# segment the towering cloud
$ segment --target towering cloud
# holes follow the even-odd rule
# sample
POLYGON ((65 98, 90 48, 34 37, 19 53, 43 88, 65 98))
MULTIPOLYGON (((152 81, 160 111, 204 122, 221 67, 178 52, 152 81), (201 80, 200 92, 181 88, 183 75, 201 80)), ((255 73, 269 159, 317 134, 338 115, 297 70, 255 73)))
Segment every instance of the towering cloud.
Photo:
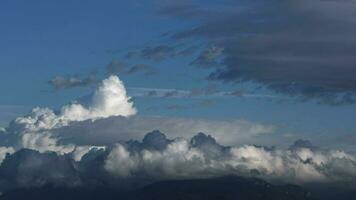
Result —
POLYGON ((58 152, 62 154, 69 153, 75 150, 75 145, 70 144, 64 145, 58 144, 57 138, 52 134, 54 129, 56 129, 67 126, 72 122, 91 120, 93 121, 98 119, 116 116, 128 117, 136 114, 136 110, 126 93, 126 90, 123 84, 117 76, 111 76, 103 81, 95 92, 89 105, 85 106, 76 102, 62 107, 59 113, 57 114, 52 110, 48 108, 34 108, 29 115, 15 119, 10 125, 8 129, 9 134, 18 137, 13 139, 15 143, 15 148, 28 148, 37 150, 41 152, 50 151, 58 152))
POLYGON ((117 76, 110 76, 109 78, 104 80, 93 96, 92 103, 88 108, 86 108, 80 104, 75 103, 62 108, 61 112, 64 119, 68 119, 70 121, 83 121, 89 119, 93 120, 101 118, 106 118, 112 116, 122 116, 127 117, 136 114, 136 110, 133 106, 133 102, 130 102, 130 97, 127 96, 125 88, 121 80, 119 80, 117 76))

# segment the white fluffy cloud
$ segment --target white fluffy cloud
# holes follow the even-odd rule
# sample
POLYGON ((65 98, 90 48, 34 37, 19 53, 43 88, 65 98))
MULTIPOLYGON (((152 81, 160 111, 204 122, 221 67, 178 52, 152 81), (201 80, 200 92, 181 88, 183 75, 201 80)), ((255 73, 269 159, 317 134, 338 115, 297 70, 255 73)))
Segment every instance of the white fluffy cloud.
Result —
POLYGON ((54 111, 48 108, 34 108, 30 114, 26 116, 17 118, 13 124, 22 129, 19 131, 28 130, 33 131, 48 130, 68 125, 68 123, 77 121, 94 120, 115 116, 119 116, 128 117, 133 115, 137 112, 132 103, 127 95, 126 90, 121 80, 116 76, 111 76, 103 81, 95 92, 92 99, 91 104, 87 107, 79 103, 73 103, 62 107, 59 114, 55 114, 54 111))
POLYGON ((73 152, 79 148, 72 144, 63 145, 58 143, 58 139, 53 134, 53 130, 70 125, 70 123, 75 122, 89 120, 96 121, 94 120, 115 116, 129 117, 133 115, 137 112, 131 101, 121 80, 116 76, 111 76, 103 81, 93 95, 91 103, 87 106, 77 103, 78 102, 63 106, 58 114, 48 108, 34 108, 29 115, 15 119, 11 124, 8 131, 18 136, 18 143, 15 145, 17 149, 22 148, 27 148, 37 150, 41 152, 52 151, 62 154, 73 152))
POLYGON ((137 111, 133 106, 133 102, 130 102, 130 97, 127 96, 126 90, 121 80, 116 76, 111 76, 107 79, 103 80, 100 86, 94 94, 92 101, 92 105, 86 108, 80 104, 76 103, 69 105, 63 107, 61 111, 63 118, 72 121, 82 121, 90 119, 95 120, 101 118, 106 118, 112 116, 122 116, 126 117, 134 115, 137 111))
POLYGON ((136 151, 131 151, 122 144, 118 144, 110 153, 105 163, 105 168, 119 178, 133 178, 136 176, 145 176, 152 177, 156 179, 195 178, 209 177, 234 174, 238 175, 253 176, 257 176, 269 179, 274 179, 295 182, 321 182, 347 180, 354 180, 356 177, 356 158, 342 151, 327 151, 313 150, 306 148, 300 148, 293 150, 268 149, 249 145, 245 145, 241 147, 221 148, 220 156, 213 157, 209 155, 216 144, 209 143, 210 148, 202 148, 194 146, 187 139, 179 138, 174 140, 162 151, 143 149, 136 151))
POLYGON ((11 147, 0 147, 0 163, 3 161, 6 156, 6 154, 11 154, 15 152, 15 150, 11 147))

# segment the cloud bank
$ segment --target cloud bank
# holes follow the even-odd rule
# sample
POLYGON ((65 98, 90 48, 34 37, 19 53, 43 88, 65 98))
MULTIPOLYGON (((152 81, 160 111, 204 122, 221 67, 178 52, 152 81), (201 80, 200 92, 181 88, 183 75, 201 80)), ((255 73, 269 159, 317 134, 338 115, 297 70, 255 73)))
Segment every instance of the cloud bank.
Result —
POLYGON ((310 183, 327 183, 344 182, 354 184, 356 176, 356 157, 342 151, 330 150, 319 150, 302 147, 295 147, 287 150, 250 145, 245 145, 237 147, 221 146, 212 136, 200 133, 189 139, 180 137, 179 138, 169 139, 159 131, 154 131, 147 134, 141 142, 136 140, 124 141, 111 145, 106 148, 94 148, 83 153, 81 159, 75 159, 71 153, 61 155, 53 152, 45 152, 41 153, 33 150, 23 149, 5 157, 0 167, 0 176, 2 180, 0 184, 0 189, 4 191, 12 188, 25 187, 39 187, 50 184, 56 186, 76 187, 83 186, 135 187, 162 180, 198 179, 232 175, 261 178, 272 181, 303 184, 310 183))
POLYGON ((341 151, 321 151, 303 147, 299 147, 287 150, 246 145, 239 147, 228 147, 218 144, 213 137, 200 133, 189 140, 184 138, 177 138, 173 140, 166 139, 165 136, 156 131, 145 136, 150 137, 153 133, 156 137, 153 143, 153 147, 163 146, 163 148, 153 148, 144 143, 131 143, 117 144, 110 152, 105 162, 105 168, 120 178, 128 178, 146 176, 157 179, 173 179, 196 178, 203 178, 233 174, 247 176, 255 176, 270 179, 277 179, 285 181, 300 182, 317 182, 346 180, 353 181, 356 177, 356 158, 353 156, 341 151), (145 147, 139 149, 140 145, 145 147))
POLYGON ((274 127, 241 120, 224 121, 195 119, 152 117, 133 116, 137 111, 130 99, 122 82, 115 76, 111 76, 102 82, 92 96, 92 101, 86 105, 76 102, 64 106, 58 111, 54 111, 48 108, 34 108, 30 114, 16 119, 4 130, 0 132, 1 143, 0 152, 0 190, 5 190, 21 187, 37 187, 48 185, 76 187, 77 186, 99 186, 130 187, 153 182, 159 180, 215 177, 229 175, 249 176, 263 178, 273 181, 299 183, 322 182, 354 182, 356 178, 356 157, 343 151, 335 150, 323 150, 304 140, 299 140, 288 149, 243 144, 239 145, 223 146, 220 142, 227 144, 231 143, 235 144, 249 138, 272 132, 274 127), (169 137, 157 130, 144 135, 148 131, 158 128, 166 132, 169 137), (217 139, 202 132, 216 135, 217 139))
POLYGON ((180 43, 185 42, 189 43, 204 40, 208 48, 204 50, 193 60, 192 64, 210 69, 210 74, 207 78, 211 80, 234 83, 253 82, 271 89, 276 92, 298 97, 304 100, 314 100, 318 102, 333 105, 355 103, 356 80, 353 75, 356 71, 356 60, 354 56, 356 49, 354 36, 356 32, 355 25, 355 0, 343 1, 334 1, 306 0, 294 1, 276 0, 268 1, 258 0, 256 1, 224 1, 226 6, 217 5, 208 7, 209 5, 183 2, 179 3, 167 3, 158 8, 158 14, 195 22, 193 27, 184 29, 170 35, 173 40, 180 43), (211 45, 216 46, 215 51, 211 51, 211 45))

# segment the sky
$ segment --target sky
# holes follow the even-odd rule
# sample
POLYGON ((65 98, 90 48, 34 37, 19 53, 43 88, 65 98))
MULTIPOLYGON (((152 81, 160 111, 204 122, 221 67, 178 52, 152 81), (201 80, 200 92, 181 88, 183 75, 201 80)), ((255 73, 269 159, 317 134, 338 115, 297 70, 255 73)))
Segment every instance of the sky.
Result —
MULTIPOLYGON (((0 126, 6 128, 13 119, 25 115, 34 107, 47 107, 56 110, 73 101, 85 102, 95 89, 100 81, 116 74, 123 82, 136 107, 138 117, 178 118, 182 120, 213 120, 221 122, 244 120, 274 128, 267 133, 257 137, 245 138, 242 142, 270 145, 287 146, 297 139, 306 139, 326 148, 339 148, 355 153, 356 133, 355 113, 356 109, 354 93, 356 89, 355 46, 354 1, 283 1, 279 0, 267 1, 178 1, 161 0, 149 1, 106 1, 99 4, 95 1, 13 1, 5 0, 0 3, 0 70, 0 126)), ((236 143, 242 143, 236 135, 236 143)), ((220 139, 228 144, 228 139, 220 139)))
POLYGON ((275 183, 290 183, 305 186, 337 186, 355 190, 356 170, 356 62, 355 17, 356 1, 316 0, 266 0, 178 1, 166 0, 98 1, 40 0, 36 1, 14 0, 2 0, 0 6, 0 194, 19 188, 51 186, 67 187, 130 188, 166 180, 211 178, 229 175, 260 178, 275 183))

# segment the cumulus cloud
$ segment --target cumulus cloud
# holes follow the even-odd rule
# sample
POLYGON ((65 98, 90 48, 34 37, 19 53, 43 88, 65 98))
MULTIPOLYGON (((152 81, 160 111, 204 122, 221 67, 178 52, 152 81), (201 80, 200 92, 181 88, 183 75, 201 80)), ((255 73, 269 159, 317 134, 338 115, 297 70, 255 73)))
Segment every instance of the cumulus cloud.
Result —
POLYGON ((40 153, 36 151, 26 149, 22 149, 9 156, 6 157, 0 167, 0 176, 2 181, 0 183, 0 189, 3 190, 22 187, 38 187, 50 184, 56 186, 77 186, 81 184, 81 180, 78 171, 76 170, 71 158, 65 155, 60 156, 52 152, 40 153))
POLYGON ((57 114, 52 110, 48 108, 36 108, 27 116, 18 118, 14 121, 14 125, 20 126, 24 129, 36 131, 35 130, 51 129, 60 127, 66 125, 70 122, 75 121, 94 120, 102 118, 106 118, 112 116, 122 116, 127 117, 136 114, 136 110, 133 105, 133 103, 127 95, 126 90, 121 80, 116 76, 111 76, 103 81, 93 95, 90 105, 86 106, 76 102, 66 105, 62 107, 59 114, 57 114))
POLYGON ((136 114, 136 110, 133 106, 133 102, 130 102, 130 97, 127 96, 126 90, 121 80, 119 80, 117 76, 111 76, 107 79, 105 79, 94 94, 91 105, 87 108, 86 108, 80 104, 76 103, 65 106, 61 109, 62 117, 71 121, 83 121, 89 119, 96 120, 94 119, 105 118, 112 116, 123 116, 127 117, 136 114))
POLYGON ((154 179, 172 179, 195 178, 202 178, 227 175, 232 174, 246 176, 255 176, 273 180, 278 180, 296 182, 302 183, 307 182, 323 182, 347 180, 352 181, 356 176, 356 158, 342 151, 328 151, 314 150, 307 148, 299 148, 292 150, 272 149, 250 145, 246 145, 239 147, 226 147, 219 144, 210 136, 201 133, 190 140, 182 138, 177 138, 171 141, 166 140, 166 148, 159 150, 155 150, 144 148, 132 148, 132 143, 121 143, 116 145, 109 154, 105 162, 105 169, 123 179, 139 177, 150 177, 154 179), (340 162, 344 164, 344 167, 338 164, 340 162))
POLYGON ((213 136, 200 133, 190 139, 181 137, 170 139, 157 130, 147 134, 141 142, 136 140, 122 141, 107 147, 100 147, 94 148, 87 146, 76 147, 74 152, 61 155, 51 152, 41 152, 23 149, 14 153, 11 149, 0 149, 12 153, 7 155, 0 167, 0 176, 2 180, 0 184, 0 189, 8 189, 19 187, 34 187, 43 186, 47 184, 72 187, 85 185, 110 186, 120 187, 126 183, 145 184, 161 180, 210 178, 229 175, 263 178, 272 181, 303 184, 308 183, 326 183, 345 182, 354 183, 356 176, 356 157, 343 151, 333 150, 312 149, 305 147, 297 147, 289 149, 282 149, 251 145, 233 146, 223 146, 216 141, 213 136))
POLYGON ((133 115, 137 112, 131 101, 129 96, 127 96, 125 87, 124 86, 117 76, 111 76, 103 81, 95 92, 89 105, 85 106, 77 102, 63 106, 58 113, 48 108, 34 108, 31 113, 26 116, 16 118, 7 129, 8 135, 17 136, 18 138, 15 144, 16 148, 26 148, 38 150, 39 152, 52 151, 62 154, 69 153, 78 149, 72 144, 63 145, 58 143, 58 139, 53 134, 53 129, 56 129, 67 126, 71 123, 81 121, 89 120, 96 121, 94 120, 115 116, 129 117, 133 115))
POLYGON ((4 160, 7 154, 11 154, 15 152, 14 148, 10 147, 0 147, 0 163, 4 160))

